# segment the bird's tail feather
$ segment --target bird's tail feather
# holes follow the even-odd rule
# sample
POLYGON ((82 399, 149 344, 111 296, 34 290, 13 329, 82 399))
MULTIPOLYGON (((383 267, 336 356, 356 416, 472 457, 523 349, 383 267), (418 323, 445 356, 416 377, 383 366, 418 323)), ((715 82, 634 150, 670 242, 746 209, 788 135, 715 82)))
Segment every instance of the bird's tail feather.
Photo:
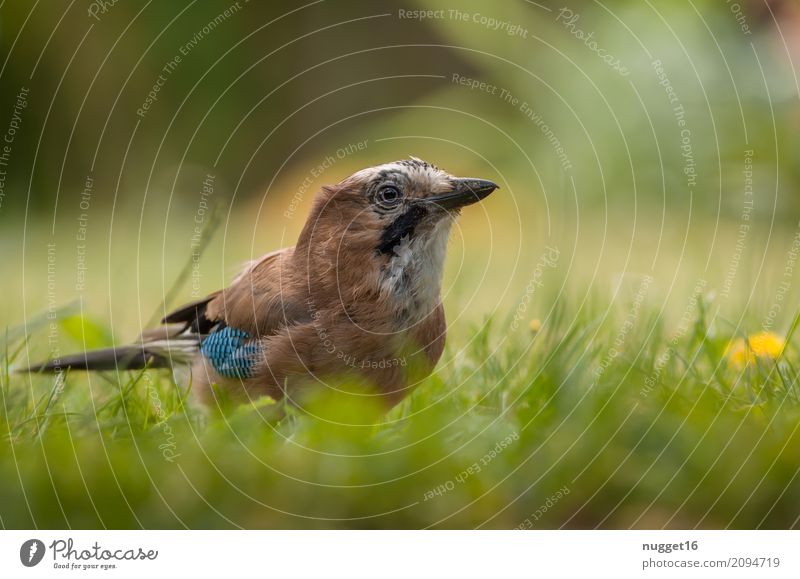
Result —
POLYGON ((20 372, 56 372, 68 369, 98 371, 123 370, 133 370, 147 367, 154 368, 172 368, 172 361, 168 355, 148 349, 146 345, 137 344, 122 347, 105 349, 70 355, 55 359, 20 370, 20 372))

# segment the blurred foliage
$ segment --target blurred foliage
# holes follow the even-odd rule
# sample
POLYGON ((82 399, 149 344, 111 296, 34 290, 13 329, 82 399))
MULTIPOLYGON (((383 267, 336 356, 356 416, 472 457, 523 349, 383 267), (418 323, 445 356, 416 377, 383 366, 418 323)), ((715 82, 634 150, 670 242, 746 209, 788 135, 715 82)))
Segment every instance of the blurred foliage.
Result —
POLYGON ((187 3, 153 2, 117 2, 96 20, 87 14, 89 2, 57 2, 38 8, 25 1, 5 2, 2 7, 2 51, 7 57, 0 111, 12 111, 18 86, 30 88, 30 105, 24 116, 24 130, 14 150, 14 181, 20 191, 9 200, 7 212, 33 208, 52 212, 57 190, 67 194, 82 190, 87 175, 94 175, 98 201, 109 207, 121 178, 123 191, 164 188, 175 179, 191 181, 192 203, 196 197, 195 175, 211 171, 246 196, 261 193, 269 179, 287 163, 305 163, 310 156, 339 148, 343 127, 336 124, 363 111, 370 100, 380 107, 399 107, 437 88, 427 76, 455 66, 470 68, 460 56, 439 50, 435 59, 426 58, 423 52, 369 50, 387 44, 431 44, 437 37, 428 27, 379 25, 398 7, 394 2, 308 2, 288 3, 215 0, 187 3), (137 115, 160 76, 164 79, 151 109, 137 115), (236 5, 237 9, 208 29, 208 25, 236 5), (30 207, 24 196, 31 179, 30 207), (163 69, 178 56, 175 68, 163 69))
POLYGON ((800 360, 793 344, 782 357, 741 367, 726 358, 726 345, 737 336, 714 329, 706 313, 713 298, 701 295, 685 330, 668 333, 656 311, 624 299, 612 311, 587 306, 572 320, 566 313, 577 308, 560 303, 536 334, 523 327, 509 332, 507 320, 497 320, 451 342, 441 370, 385 417, 367 398, 324 393, 301 410, 286 408, 288 415, 278 423, 271 417, 272 402, 265 398, 239 407, 198 408, 185 389, 162 372, 149 371, 118 375, 69 374, 64 382, 49 376, 8 375, 18 344, 10 346, 3 369, 0 462, 0 519, 5 527, 126 527, 369 528, 403 527, 644 528, 787 528, 800 525, 800 482, 796 478, 800 438, 800 360), (633 322, 623 334, 624 320, 633 322))
MULTIPOLYGON (((369 140, 370 148, 344 164, 350 169, 418 152, 457 172, 485 161, 509 178, 519 202, 571 195, 572 177, 581 202, 629 207, 638 202, 686 212, 690 195, 683 172, 680 128, 652 63, 659 59, 685 111, 699 180, 691 193, 693 206, 710 213, 738 215, 744 150, 754 149, 758 197, 755 211, 782 219, 798 212, 797 80, 790 58, 797 57, 797 42, 789 33, 799 17, 789 2, 744 2, 740 14, 716 0, 651 4, 629 0, 568 3, 577 20, 567 27, 559 3, 461 1, 457 7, 468 19, 451 16, 453 6, 434 2, 329 2, 295 3, 245 2, 208 32, 202 30, 236 3, 212 0, 188 3, 118 2, 94 19, 87 12, 92 3, 56 2, 45 7, 9 0, 0 8, 0 45, 5 56, 0 112, 8 119, 20 86, 31 90, 22 130, 14 146, 10 193, 0 215, 5 220, 25 210, 53 211, 56 195, 69 216, 88 174, 95 178, 96 201, 108 207, 119 194, 158 215, 143 191, 195 204, 200 176, 211 171, 227 184, 226 203, 266 195, 284 205, 299 184, 293 167, 301 174, 347 143, 369 140), (564 147, 573 169, 565 172, 544 132, 519 109, 523 102, 539 115, 564 147), (619 75, 574 34, 581 30, 627 67, 629 76, 619 75), (165 66, 189 46, 143 118, 137 114, 165 66), (452 83, 453 73, 498 87, 495 95, 452 83), (400 10, 444 10, 442 18, 400 18, 400 10), (515 35, 482 21, 482 17, 520 29, 515 35), (787 31, 784 39, 775 31, 773 13, 787 31), (514 106, 499 95, 502 89, 521 101, 514 106)), ((340 170, 324 176, 328 182, 345 176, 340 170)))
POLYGON ((89 15, 91 2, 36 4, 9 0, 0 5, 0 45, 5 56, 0 73, 0 134, 13 113, 19 88, 29 88, 28 105, 14 143, 0 209, 0 254, 15 282, 0 305, 0 318, 15 326, 46 306, 47 243, 57 244, 58 306, 79 300, 95 315, 115 319, 115 332, 137 332, 175 284, 192 246, 206 176, 214 174, 214 193, 209 199, 226 219, 204 260, 200 291, 211 292, 225 284, 241 262, 294 241, 316 190, 363 167, 415 154, 456 173, 495 179, 504 188, 482 206, 463 215, 449 270, 461 276, 447 296, 479 306, 513 307, 528 281, 532 248, 556 244, 569 259, 571 291, 598 284, 604 291, 630 272, 664 272, 663 286, 679 296, 701 275, 717 287, 739 262, 730 308, 753 303, 767 308, 800 216, 797 131, 800 120, 795 62, 800 55, 800 11, 794 1, 740 1, 741 13, 715 0, 652 3, 627 0, 569 3, 570 19, 556 1, 459 2, 457 18, 453 6, 430 1, 278 3, 245 2, 206 33, 204 29, 235 5, 226 0, 187 3, 117 2, 96 19, 89 15), (681 129, 653 62, 658 60, 685 113, 696 180, 688 187, 681 129), (166 78, 145 118, 136 115, 166 65, 188 46, 192 47, 166 78), (587 34, 631 72, 622 77, 574 34, 587 34), (445 17, 420 19, 401 17, 401 10, 438 10, 445 17), (453 78, 483 82, 493 90, 470 89, 453 78), (77 284, 79 260, 86 259, 86 284, 77 284), (740 256, 737 245, 742 224, 750 227, 740 256), (552 138, 562 147, 571 167, 565 170, 552 138), (143 312, 130 308, 132 286, 143 312), (340 156, 336 152, 358 143, 367 144, 340 156))

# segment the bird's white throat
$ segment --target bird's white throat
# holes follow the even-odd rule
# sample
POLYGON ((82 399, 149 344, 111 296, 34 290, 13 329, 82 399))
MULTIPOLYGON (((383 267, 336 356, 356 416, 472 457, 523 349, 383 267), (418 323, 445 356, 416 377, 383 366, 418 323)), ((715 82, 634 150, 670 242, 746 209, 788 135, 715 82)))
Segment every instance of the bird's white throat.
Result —
POLYGON ((413 320, 426 316, 439 304, 444 266, 449 235, 452 223, 451 219, 442 219, 431 230, 419 235, 405 236, 394 250, 394 254, 381 278, 382 290, 395 298, 400 310, 413 320))

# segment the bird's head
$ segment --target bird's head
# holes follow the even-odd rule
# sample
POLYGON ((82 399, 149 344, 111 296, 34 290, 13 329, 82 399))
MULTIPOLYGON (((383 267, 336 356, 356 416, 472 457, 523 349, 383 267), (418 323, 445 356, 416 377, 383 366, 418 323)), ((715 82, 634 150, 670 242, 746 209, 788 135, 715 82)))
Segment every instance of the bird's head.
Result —
POLYGON ((335 241, 340 250, 349 247, 372 250, 375 254, 391 256, 403 243, 424 241, 449 227, 462 208, 482 200, 499 187, 494 182, 472 178, 458 178, 431 164, 413 157, 407 160, 401 160, 361 170, 334 186, 325 187, 318 197, 303 234, 307 242, 316 243, 335 241))
POLYGON ((326 262, 337 274, 337 285, 340 289, 354 273, 353 283, 358 283, 360 278, 370 278, 368 270, 380 273, 377 280, 383 287, 410 291, 406 293, 433 291, 438 295, 447 241, 452 224, 462 208, 482 200, 499 187, 494 182, 472 178, 458 178, 431 164, 416 158, 412 158, 360 170, 334 186, 325 187, 318 196, 297 246, 299 257, 322 262, 316 266, 324 270, 326 262), (404 283, 419 284, 422 288, 402 287, 404 283))

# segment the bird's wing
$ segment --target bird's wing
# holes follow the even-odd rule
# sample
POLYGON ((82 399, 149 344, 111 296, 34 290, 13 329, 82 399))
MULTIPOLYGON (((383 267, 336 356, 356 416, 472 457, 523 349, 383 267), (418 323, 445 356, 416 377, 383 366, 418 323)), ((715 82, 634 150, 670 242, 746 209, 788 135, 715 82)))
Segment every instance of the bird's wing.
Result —
POLYGON ((310 320, 309 309, 303 296, 308 287, 297 280, 288 264, 294 248, 286 248, 268 254, 248 264, 244 271, 237 276, 231 285, 204 298, 185 305, 168 314, 162 321, 164 325, 143 335, 143 339, 162 339, 188 332, 194 334, 205 335, 221 324, 246 332, 252 336, 263 337, 271 335, 285 326, 310 320))
POLYGON ((186 332, 202 335, 208 334, 213 328, 221 323, 246 330, 255 325, 246 323, 246 313, 252 311, 253 307, 247 307, 245 298, 247 288, 252 285, 249 281, 255 271, 263 272, 267 280, 276 268, 281 251, 268 254, 248 264, 229 287, 215 292, 201 299, 183 305, 165 316, 161 321, 162 326, 142 333, 141 341, 157 340, 176 336, 186 332))
POLYGON ((310 320, 311 316, 305 297, 308 291, 308 286, 304 279, 299 279, 290 262, 293 256, 294 248, 287 248, 266 255, 250 264, 234 281, 231 285, 209 301, 205 308, 205 316, 213 320, 224 321, 225 325, 244 331, 252 336, 261 338, 275 334, 281 328, 310 320))
POLYGON ((157 332, 164 332, 163 328, 168 328, 173 325, 176 329, 180 329, 180 325, 183 325, 182 331, 189 330, 199 334, 206 334, 216 322, 206 317, 206 312, 208 304, 221 294, 220 290, 209 295, 204 298, 184 305, 168 314, 161 322, 164 326, 155 330, 157 332))
POLYGON ((229 287, 178 308, 163 318, 161 326, 143 333, 140 339, 140 349, 172 361, 188 361, 199 351, 222 376, 248 378, 259 352, 258 339, 275 334, 283 327, 310 320, 309 310, 301 294, 306 286, 296 282, 288 263, 292 256, 293 247, 268 254, 250 263, 229 287))

